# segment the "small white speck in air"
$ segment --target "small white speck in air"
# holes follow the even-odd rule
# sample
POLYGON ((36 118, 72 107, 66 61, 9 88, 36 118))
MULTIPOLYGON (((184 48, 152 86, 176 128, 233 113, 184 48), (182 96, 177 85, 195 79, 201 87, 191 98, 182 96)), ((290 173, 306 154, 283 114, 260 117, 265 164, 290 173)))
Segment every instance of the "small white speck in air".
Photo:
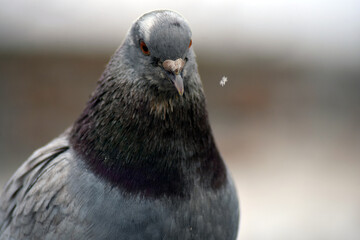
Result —
POLYGON ((223 76, 221 80, 220 79, 220 84, 223 88, 228 80, 227 77, 223 76))

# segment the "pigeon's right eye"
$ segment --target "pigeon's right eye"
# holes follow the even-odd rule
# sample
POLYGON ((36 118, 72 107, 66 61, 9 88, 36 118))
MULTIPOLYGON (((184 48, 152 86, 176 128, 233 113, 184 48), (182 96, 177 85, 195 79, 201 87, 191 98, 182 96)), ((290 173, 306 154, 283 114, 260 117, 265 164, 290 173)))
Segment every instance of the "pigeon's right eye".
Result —
POLYGON ((144 55, 150 55, 150 52, 144 41, 141 40, 140 43, 140 48, 144 55))

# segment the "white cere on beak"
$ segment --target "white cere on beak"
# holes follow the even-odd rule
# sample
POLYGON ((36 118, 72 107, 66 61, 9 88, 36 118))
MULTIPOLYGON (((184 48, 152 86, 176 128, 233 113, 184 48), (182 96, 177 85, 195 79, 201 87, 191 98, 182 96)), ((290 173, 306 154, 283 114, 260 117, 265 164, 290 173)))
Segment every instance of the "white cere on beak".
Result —
POLYGON ((176 75, 180 74, 183 68, 184 68, 185 62, 183 59, 180 58, 174 61, 172 60, 166 60, 163 62, 163 66, 165 70, 174 73, 176 75))

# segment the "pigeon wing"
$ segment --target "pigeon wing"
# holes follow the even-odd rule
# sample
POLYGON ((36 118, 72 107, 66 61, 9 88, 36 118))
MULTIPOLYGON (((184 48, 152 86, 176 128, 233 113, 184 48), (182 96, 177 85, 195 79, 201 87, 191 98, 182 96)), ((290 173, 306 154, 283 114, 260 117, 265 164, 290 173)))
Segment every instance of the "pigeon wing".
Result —
MULTIPOLYGON (((55 139, 50 143, 34 152, 30 157, 14 174, 5 187, 0 199, 0 240, 5 239, 38 239, 54 235, 52 239, 57 239, 56 235, 60 234, 62 221, 65 219, 71 209, 71 204, 70 199, 66 190, 67 180, 67 176, 69 169, 69 162, 71 155, 69 155, 68 130, 64 134, 55 139)), ((70 226, 68 222, 67 228, 70 226)))

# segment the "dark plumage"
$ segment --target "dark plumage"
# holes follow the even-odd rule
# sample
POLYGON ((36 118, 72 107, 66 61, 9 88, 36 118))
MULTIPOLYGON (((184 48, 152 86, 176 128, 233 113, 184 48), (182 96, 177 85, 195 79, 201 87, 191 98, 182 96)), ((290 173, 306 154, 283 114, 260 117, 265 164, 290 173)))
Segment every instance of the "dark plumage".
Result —
POLYGON ((236 239, 239 216, 238 202, 233 182, 215 145, 208 119, 204 95, 191 42, 191 31, 186 21, 179 14, 169 11, 155 11, 144 15, 134 23, 121 46, 112 57, 85 109, 73 126, 60 136, 34 153, 16 172, 6 186, 1 196, 0 223, 0 239, 212 239, 231 240, 236 239))

